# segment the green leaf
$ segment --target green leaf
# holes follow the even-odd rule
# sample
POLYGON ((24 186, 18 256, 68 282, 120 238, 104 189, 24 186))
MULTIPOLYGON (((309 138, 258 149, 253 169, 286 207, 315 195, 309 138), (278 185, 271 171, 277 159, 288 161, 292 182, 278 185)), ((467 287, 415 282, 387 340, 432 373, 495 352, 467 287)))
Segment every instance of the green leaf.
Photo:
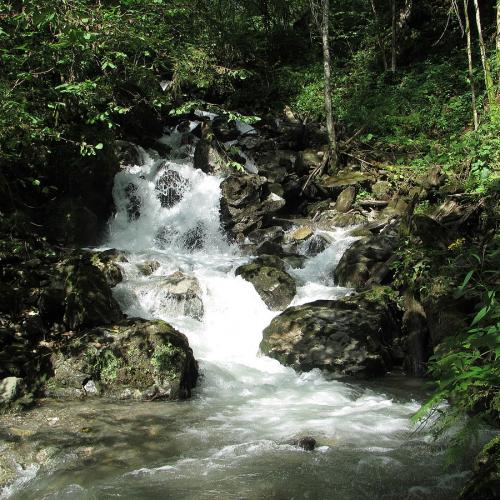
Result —
POLYGON ((94 149, 98 150, 102 150, 104 146, 103 147, 103 143, 97 143, 99 144, 95 145, 94 149))

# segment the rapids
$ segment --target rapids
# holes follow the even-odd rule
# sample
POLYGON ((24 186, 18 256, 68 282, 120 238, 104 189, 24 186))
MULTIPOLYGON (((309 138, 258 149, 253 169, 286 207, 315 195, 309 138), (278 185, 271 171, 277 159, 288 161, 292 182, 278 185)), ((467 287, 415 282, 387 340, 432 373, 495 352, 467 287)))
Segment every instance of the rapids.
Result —
MULTIPOLYGON (((392 386, 389 382, 366 384, 328 380, 316 371, 301 375, 258 353, 263 330, 277 313, 269 311, 251 284, 234 275, 235 268, 250 259, 227 242, 221 231, 219 217, 220 179, 194 169, 187 149, 180 145, 179 137, 174 134, 163 141, 175 147, 176 154, 165 160, 140 148, 141 164, 127 167, 116 176, 114 191, 116 214, 110 224, 106 247, 127 250, 128 262, 123 264, 124 280, 113 291, 126 315, 164 319, 186 334, 203 373, 192 399, 184 402, 114 403, 91 400, 69 403, 53 402, 34 412, 36 438, 49 449, 57 444, 64 449, 37 471, 37 464, 25 464, 18 481, 1 493, 6 497, 30 499, 83 498, 262 499, 266 498, 355 499, 453 498, 468 473, 457 466, 444 474, 441 467, 445 449, 424 433, 414 433, 408 418, 417 410, 422 392, 408 381, 392 386), (197 278, 202 288, 205 313, 202 322, 182 315, 177 305, 163 299, 158 280, 178 270, 197 278), (319 446, 310 453, 291 445, 300 436, 314 436, 319 446), (141 274, 136 264, 155 260, 160 265, 149 277, 141 274), (171 172, 168 183, 162 181, 167 171, 171 172), (78 428, 90 429, 79 435, 78 428)), ((309 259, 304 269, 290 271, 300 284, 293 305, 323 298, 334 298, 350 292, 333 284, 332 271, 346 248, 355 240, 342 229, 327 233, 333 244, 317 256, 309 259)))

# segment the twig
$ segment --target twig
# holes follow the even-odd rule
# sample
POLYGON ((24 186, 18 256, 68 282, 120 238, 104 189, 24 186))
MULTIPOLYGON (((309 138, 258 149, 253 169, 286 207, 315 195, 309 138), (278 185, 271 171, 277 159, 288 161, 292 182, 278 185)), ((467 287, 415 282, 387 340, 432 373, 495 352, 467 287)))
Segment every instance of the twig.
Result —
POLYGON ((365 130, 365 126, 362 126, 357 132, 342 145, 343 152, 347 151, 348 150, 347 148, 349 144, 365 130))
POLYGON ((377 165, 374 164, 368 161, 351 154, 346 152, 342 152, 346 155, 359 161, 363 163, 365 163, 373 167, 377 168, 377 165))
POLYGON ((308 177, 301 190, 300 195, 303 195, 304 192, 307 187, 313 178, 320 174, 320 172, 322 173, 329 159, 329 152, 325 153, 324 159, 322 160, 321 164, 314 168, 314 169, 308 177))

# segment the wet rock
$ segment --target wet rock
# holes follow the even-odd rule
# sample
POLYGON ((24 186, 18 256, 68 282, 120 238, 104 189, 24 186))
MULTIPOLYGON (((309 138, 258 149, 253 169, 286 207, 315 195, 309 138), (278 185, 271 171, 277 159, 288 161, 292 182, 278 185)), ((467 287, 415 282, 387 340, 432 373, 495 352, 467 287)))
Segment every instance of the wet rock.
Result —
MULTIPOLYGON (((75 254, 61 264, 61 273, 64 278, 64 324, 71 329, 75 329, 103 324, 109 324, 120 320, 122 316, 119 305, 113 297, 105 276, 103 272, 92 264, 92 256, 88 253, 75 254)), ((54 289, 58 291, 59 283, 54 283, 54 289)))
POLYGON ((308 216, 314 217, 323 212, 330 209, 334 204, 331 199, 323 200, 307 204, 305 211, 308 216))
POLYGON ((141 157, 139 149, 136 145, 128 141, 120 140, 115 140, 115 153, 121 165, 139 165, 141 162, 141 157))
POLYGON ((309 436, 305 436, 298 439, 293 442, 294 445, 307 451, 312 451, 315 449, 316 445, 316 441, 313 437, 309 436))
POLYGON ((357 295, 343 298, 339 300, 321 300, 298 306, 288 308, 273 320, 263 333, 263 339, 260 346, 263 353, 298 371, 309 371, 316 368, 340 375, 371 377, 385 374, 391 367, 391 359, 388 348, 397 331, 397 325, 386 305, 382 301, 372 300, 369 296, 357 295))
POLYGON ((289 266, 294 269, 300 269, 304 268, 307 258, 306 256, 292 253, 285 253, 281 255, 280 254, 281 259, 289 266))
POLYGON ((278 226, 272 226, 265 228, 259 229, 252 231, 247 235, 249 240, 253 243, 259 244, 266 241, 279 243, 283 243, 285 233, 282 227, 278 226))
POLYGON ((189 188, 189 182, 176 171, 172 170, 165 170, 156 182, 155 189, 157 192, 157 196, 163 208, 170 208, 172 207, 181 201, 185 193, 189 188))
POLYGON ((265 241, 255 248, 255 253, 258 255, 283 255, 284 251, 283 247, 278 243, 270 241, 265 241))
POLYGON ((354 186, 348 186, 341 192, 337 198, 335 206, 336 211, 340 213, 344 213, 349 211, 353 205, 356 195, 356 190, 354 186))
POLYGON ((151 321, 131 318, 113 325, 96 327, 73 337, 58 350, 52 354, 51 360, 54 376, 47 382, 47 394, 56 397, 79 397, 87 394, 83 387, 88 387, 89 381, 93 381, 99 394, 115 398, 148 400, 159 399, 182 399, 190 396, 191 390, 195 385, 198 375, 197 364, 185 336, 163 321, 151 321))
POLYGON ((335 282, 341 286, 357 288, 361 288, 367 285, 370 280, 378 284, 382 284, 386 283, 390 276, 390 260, 398 244, 398 238, 394 235, 387 235, 383 234, 360 239, 348 248, 340 260, 335 270, 334 275, 335 282))
POLYGON ((218 117, 213 120, 212 124, 213 132, 215 136, 219 141, 223 142, 232 141, 236 139, 240 136, 241 132, 237 127, 235 121, 229 121, 222 117, 218 117))
POLYGON ((405 370, 409 375, 418 376, 424 376, 426 372, 426 363, 431 353, 429 346, 429 336, 427 319, 424 308, 408 289, 404 295, 404 302, 403 329, 406 337, 407 355, 404 364, 405 370))
POLYGON ((47 229, 49 235, 52 240, 64 245, 81 245, 96 244, 101 234, 101 227, 99 218, 93 210, 87 205, 85 200, 80 197, 57 199, 47 205, 47 214, 44 220, 44 225, 47 229))
POLYGON ((183 239, 183 245, 187 250, 192 251, 199 250, 203 248, 205 240, 206 235, 205 230, 202 224, 199 224, 192 228, 185 233, 183 239))
POLYGON ((347 213, 339 213, 335 210, 328 210, 323 212, 320 216, 317 221, 317 227, 324 230, 331 230, 335 228, 342 227, 347 227, 356 225, 361 224, 366 222, 366 216, 361 213, 354 211, 347 213))
POLYGON ((262 228, 264 224, 264 218, 280 210, 285 204, 285 200, 279 196, 270 191, 266 178, 255 175, 242 175, 232 174, 221 183, 221 219, 224 226, 231 236, 238 238, 238 234, 242 237, 256 229, 262 228))
POLYGON ((103 251, 94 253, 91 258, 92 264, 102 271, 110 287, 114 287, 123 280, 121 269, 118 263, 123 263, 128 261, 123 251, 113 249, 103 251))
POLYGON ((313 229, 309 227, 305 226, 301 226, 303 227, 300 227, 296 230, 290 235, 290 239, 294 241, 299 242, 304 241, 311 237, 314 233, 313 229))
POLYGON ((138 188, 135 184, 129 183, 125 189, 125 194, 128 199, 127 207, 126 208, 129 220, 130 221, 137 220, 140 216, 140 211, 142 202, 140 196, 137 194, 138 188))
POLYGON ((138 270, 145 276, 148 276, 152 274, 160 267, 160 263, 158 261, 154 260, 148 260, 138 264, 137 265, 138 270))
POLYGON ((473 310, 473 305, 467 301, 464 297, 458 298, 448 292, 443 294, 434 293, 429 295, 423 304, 428 325, 431 346, 435 347, 443 341, 452 332, 465 331, 469 321, 468 319, 469 315, 473 310))
POLYGON ((193 164, 194 167, 208 174, 216 174, 225 170, 226 163, 217 149, 213 144, 213 132, 209 124, 205 122, 202 125, 202 138, 197 142, 194 153, 193 164))
POLYGON ((202 292, 198 280, 194 277, 186 275, 178 271, 163 279, 161 283, 161 287, 167 299, 174 301, 181 310, 184 315, 192 317, 201 321, 204 313, 204 308, 202 300, 202 292))
POLYGON ((285 266, 283 261, 277 257, 269 256, 263 256, 256 259, 249 264, 245 264, 237 268, 235 274, 252 283, 262 299, 271 310, 283 310, 293 299, 296 292, 296 284, 292 277, 284 270, 285 266))
POLYGON ((305 245, 305 254, 308 256, 315 256, 321 253, 327 249, 331 242, 326 236, 319 234, 315 234, 312 238, 308 239, 305 245))
POLYGON ((498 498, 498 493, 500 490, 500 435, 496 435, 483 449, 476 459, 473 471, 473 476, 466 485, 459 498, 461 500, 490 500, 498 498))

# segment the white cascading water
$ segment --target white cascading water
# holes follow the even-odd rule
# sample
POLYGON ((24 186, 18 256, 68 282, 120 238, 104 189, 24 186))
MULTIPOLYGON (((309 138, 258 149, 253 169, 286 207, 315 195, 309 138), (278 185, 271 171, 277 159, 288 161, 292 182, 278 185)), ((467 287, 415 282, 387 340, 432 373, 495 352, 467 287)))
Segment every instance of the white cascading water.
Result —
MULTIPOLYGON (((141 466, 107 477, 96 475, 91 487, 83 488, 80 483, 58 488, 58 495, 43 498, 211 498, 328 498, 351 499, 378 498, 447 498, 456 476, 441 476, 442 450, 429 451, 428 438, 411 436, 409 418, 419 407, 418 403, 403 397, 388 396, 378 390, 326 379, 317 370, 301 375, 258 353, 263 330, 277 313, 269 310, 251 284, 234 274, 235 269, 249 259, 228 243, 221 230, 219 217, 220 179, 193 168, 188 147, 180 145, 181 134, 175 132, 162 140, 174 149, 170 159, 161 159, 140 149, 141 164, 125 168, 117 175, 113 192, 117 211, 110 225, 110 238, 105 247, 127 250, 128 262, 123 264, 124 281, 115 288, 115 295, 127 315, 166 320, 187 336, 203 374, 191 400, 181 404, 174 432, 167 441, 175 444, 175 450, 154 459, 143 456, 141 466), (198 279, 203 293, 204 315, 201 322, 182 315, 179 305, 165 300, 161 279, 179 270, 198 279), (308 453, 290 444, 302 436, 314 436, 319 446, 315 452, 308 453), (150 276, 144 276, 137 266, 147 261, 157 261, 160 265, 150 276)), ((303 269, 290 269, 299 285, 292 305, 342 296, 350 291, 336 286, 332 280, 333 270, 345 250, 355 239, 340 229, 325 235, 333 242, 324 252, 308 259, 303 269)), ((165 403, 165 407, 149 406, 152 411, 168 413, 175 403, 165 403)))

